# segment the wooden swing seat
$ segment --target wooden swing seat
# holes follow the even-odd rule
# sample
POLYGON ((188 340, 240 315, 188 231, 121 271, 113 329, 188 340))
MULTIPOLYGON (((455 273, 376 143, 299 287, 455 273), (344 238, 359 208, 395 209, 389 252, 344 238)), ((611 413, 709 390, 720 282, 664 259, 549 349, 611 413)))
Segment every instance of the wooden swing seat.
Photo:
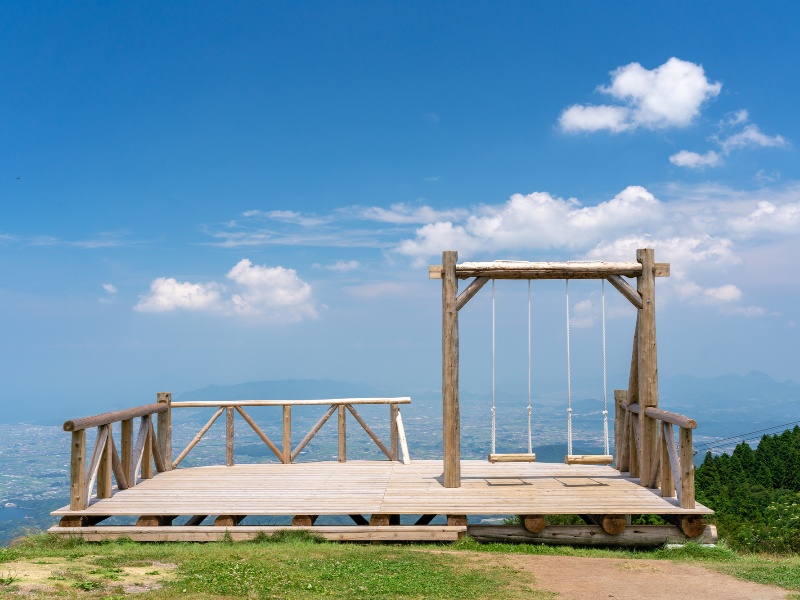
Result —
POLYGON ((566 455, 564 461, 567 464, 598 465, 610 465, 613 461, 613 455, 566 455))
POLYGON ((490 453, 487 460, 491 463, 504 462, 536 462, 536 453, 498 454, 490 453))

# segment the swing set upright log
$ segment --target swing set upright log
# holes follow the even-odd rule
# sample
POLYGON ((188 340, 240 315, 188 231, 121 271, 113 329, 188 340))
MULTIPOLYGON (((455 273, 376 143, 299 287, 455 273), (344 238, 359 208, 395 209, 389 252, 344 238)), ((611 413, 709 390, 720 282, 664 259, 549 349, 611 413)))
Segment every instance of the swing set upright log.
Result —
MULTIPOLYGON (((615 392, 617 412, 616 427, 620 427, 620 411, 626 411, 625 423, 631 420, 629 437, 625 438, 620 431, 615 431, 615 451, 618 470, 628 470, 632 476, 638 475, 643 485, 654 487, 659 476, 666 481, 666 467, 662 468, 657 412, 658 408, 658 379, 655 310, 655 278, 670 276, 670 263, 655 263, 653 248, 637 249, 635 262, 584 261, 580 262, 536 262, 514 261, 468 262, 459 264, 457 251, 443 251, 442 264, 429 267, 429 279, 442 279, 442 360, 443 440, 443 485, 449 488, 461 487, 458 312, 492 279, 593 279, 608 280, 637 310, 637 316, 628 389, 615 392), (458 279, 473 279, 462 292, 458 293, 458 279), (631 286, 625 278, 636 278, 636 287, 631 286), (635 438, 636 443, 626 441, 635 438)), ((693 473, 684 473, 685 479, 690 479, 693 504, 693 473)), ((576 463, 582 462, 579 457, 573 457, 576 463)))

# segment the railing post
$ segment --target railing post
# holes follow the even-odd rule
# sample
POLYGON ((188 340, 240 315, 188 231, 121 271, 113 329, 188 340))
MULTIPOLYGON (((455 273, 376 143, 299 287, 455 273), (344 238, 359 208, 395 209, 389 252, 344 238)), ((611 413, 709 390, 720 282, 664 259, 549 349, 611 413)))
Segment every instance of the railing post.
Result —
POLYGON ((102 428, 106 428, 108 433, 106 439, 105 445, 101 450, 101 457, 98 470, 97 481, 97 496, 102 499, 112 497, 112 424, 98 427, 98 436, 102 428))
POLYGON ((70 473, 70 510, 84 510, 88 504, 88 499, 86 496, 86 431, 83 429, 72 432, 70 473))
POLYGON ((157 395, 157 402, 162 403, 167 405, 167 411, 158 414, 157 419, 157 431, 158 445, 167 470, 172 470, 172 437, 171 414, 171 392, 159 392, 157 395))
POLYGON ((226 407, 226 466, 234 466, 234 407, 226 407))
POLYGON ((283 405, 283 438, 282 442, 283 456, 283 463, 288 464, 292 463, 291 452, 291 405, 283 405))
POLYGON ((346 405, 340 404, 338 407, 338 462, 346 462, 346 405))
POLYGON ((141 476, 143 480, 153 478, 153 456, 151 444, 154 442, 148 421, 152 418, 149 416, 143 416, 140 420, 140 427, 148 427, 142 456, 141 469, 141 476))
POLYGON ((694 457, 692 438, 692 429, 681 427, 679 430, 679 457, 681 473, 681 493, 680 500, 681 508, 686 508, 691 509, 695 508, 694 457))
POLYGON ((123 468, 128 484, 129 488, 136 486, 136 477, 134 471, 136 466, 134 463, 134 441, 133 436, 134 424, 133 419, 126 419, 121 422, 121 459, 123 468))
POLYGON ((397 415, 399 411, 398 405, 394 403, 389 405, 390 419, 390 448, 391 460, 398 461, 399 451, 399 440, 397 424, 397 415))
POLYGON ((662 497, 671 497, 675 495, 675 487, 669 452, 669 443, 674 448, 675 441, 672 427, 669 423, 661 422, 661 439, 662 439, 660 456, 661 464, 661 485, 662 497))
POLYGON ((615 468, 619 471, 626 470, 624 463, 623 449, 625 415, 621 405, 627 398, 627 390, 614 390, 615 409, 614 426, 614 446, 615 468))

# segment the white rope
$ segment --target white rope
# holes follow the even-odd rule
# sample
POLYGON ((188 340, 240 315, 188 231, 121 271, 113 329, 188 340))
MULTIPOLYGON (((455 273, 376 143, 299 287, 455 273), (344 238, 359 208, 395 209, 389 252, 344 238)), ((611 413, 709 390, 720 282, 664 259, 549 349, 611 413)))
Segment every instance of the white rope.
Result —
POLYGON ((604 447, 605 455, 610 455, 609 440, 608 418, 607 401, 607 380, 606 357, 606 331, 605 308, 605 279, 601 280, 601 309, 602 331, 603 370, 603 417, 604 447))
POLYGON ((495 280, 492 279, 492 357, 492 386, 491 409, 491 450, 492 454, 496 454, 496 421, 495 398, 495 280))
POLYGON ((570 343, 570 321, 569 298, 569 280, 566 278, 566 321, 567 375, 567 396, 568 404, 567 413, 568 455, 572 455, 573 451, 572 444, 573 440, 572 423, 571 390, 571 366, 570 343))
POLYGON ((528 401, 527 405, 528 433, 528 453, 532 454, 532 437, 531 416, 532 412, 531 403, 531 282, 528 278, 528 401))

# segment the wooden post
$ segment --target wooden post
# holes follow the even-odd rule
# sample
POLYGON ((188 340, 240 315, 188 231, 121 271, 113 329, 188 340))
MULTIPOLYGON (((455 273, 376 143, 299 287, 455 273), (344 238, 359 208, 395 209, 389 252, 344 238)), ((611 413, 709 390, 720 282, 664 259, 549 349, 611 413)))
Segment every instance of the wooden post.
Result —
POLYGON ((673 435, 673 430, 670 424, 661 422, 661 454, 660 458, 661 462, 661 487, 662 497, 673 497, 675 494, 675 488, 672 470, 670 461, 669 444, 674 447, 675 442, 673 435))
MULTIPOLYGON (((638 349, 639 323, 639 319, 638 313, 642 311, 637 311, 637 316, 633 339, 631 365, 630 369, 628 389, 628 404, 638 404, 639 396, 639 371, 638 367, 639 363, 638 349)), ((640 462, 640 456, 638 448, 634 438, 634 427, 632 421, 635 419, 639 420, 639 415, 628 412, 627 418, 628 432, 628 446, 629 472, 631 478, 638 478, 640 474, 639 466, 640 462)))
POLYGON ((143 480, 152 478, 153 474, 153 464, 151 443, 153 442, 152 435, 147 422, 152 417, 146 416, 141 419, 140 424, 140 428, 144 427, 148 427, 142 455, 141 470, 141 476, 143 480))
POLYGON ((398 405, 393 403, 389 405, 390 431, 390 450, 391 460, 397 461, 399 456, 399 438, 396 418, 399 410, 398 405))
POLYGON ((345 405, 340 404, 338 408, 338 462, 346 462, 346 413, 347 411, 345 405))
POLYGON ((283 456, 283 464, 289 464, 292 462, 291 455, 292 448, 291 447, 291 405, 283 405, 283 438, 282 442, 283 456))
POLYGON ((86 431, 83 429, 72 432, 70 473, 70 510, 84 510, 88 504, 88 499, 86 496, 86 468, 85 464, 86 458, 86 431))
POLYGON ((639 316, 637 325, 638 337, 638 383, 640 414, 641 455, 639 464, 641 484, 648 486, 655 485, 653 474, 653 459, 658 451, 657 420, 646 415, 645 407, 658 407, 658 380, 656 336, 654 251, 650 248, 637 250, 637 261, 642 264, 642 274, 637 280, 637 288, 642 298, 642 307, 639 311, 639 316))
POLYGON ((624 402, 627 402, 627 390, 614 390, 615 409, 614 428, 614 446, 615 468, 619 471, 625 471, 628 469, 627 458, 627 454, 623 448, 624 438, 624 434, 625 412, 620 405, 624 402))
POLYGON ((692 429, 681 427, 679 430, 679 455, 681 475, 681 491, 680 500, 681 508, 695 508, 695 493, 693 456, 692 429))
POLYGON ((234 466, 234 407, 226 407, 226 466, 234 466))
POLYGON ((171 392, 159 392, 157 395, 157 402, 162 403, 167 405, 167 411, 158 414, 157 419, 157 436, 159 449, 167 470, 172 470, 172 437, 171 414, 171 392))
POLYGON ((459 358, 458 313, 456 306, 458 283, 456 276, 456 265, 458 255, 456 251, 444 251, 442 257, 442 301, 443 305, 442 350, 443 437, 443 483, 446 488, 461 488, 460 459, 460 421, 459 398, 459 358))
POLYGON ((135 465, 133 462, 134 442, 133 435, 134 425, 133 419, 126 419, 121 422, 121 458, 123 470, 127 479, 128 487, 133 487, 136 483, 136 479, 134 471, 135 465))
POLYGON ((112 424, 101 426, 107 428, 108 433, 104 447, 102 451, 97 478, 97 497, 103 499, 112 497, 112 470, 113 466, 112 449, 112 424))

